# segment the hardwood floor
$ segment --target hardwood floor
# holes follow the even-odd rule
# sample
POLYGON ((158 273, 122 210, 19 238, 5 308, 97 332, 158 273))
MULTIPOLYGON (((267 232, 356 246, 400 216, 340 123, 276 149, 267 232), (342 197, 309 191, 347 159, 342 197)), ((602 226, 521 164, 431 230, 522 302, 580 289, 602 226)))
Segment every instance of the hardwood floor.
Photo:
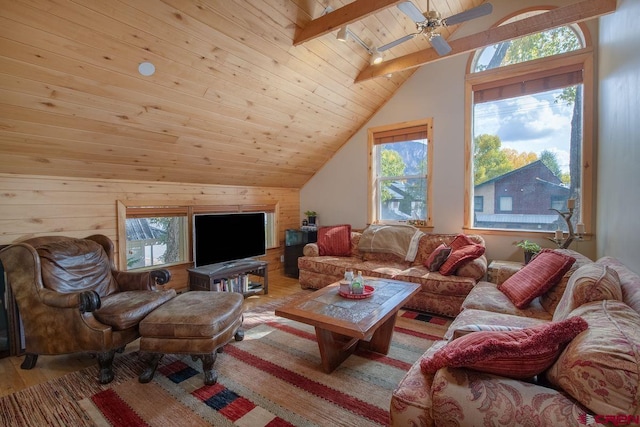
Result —
MULTIPOLYGON (((0 359, 0 396, 7 395, 28 387, 54 379, 74 371, 96 364, 96 358, 87 353, 77 353, 68 355, 52 356, 39 356, 36 366, 30 370, 23 370, 19 367, 25 356, 12 356, 0 359)), ((287 277, 282 274, 282 270, 269 272, 269 291, 267 295, 255 295, 245 299, 245 311, 250 310, 263 304, 277 300, 301 291, 299 284, 297 279, 287 277)), ((139 344, 137 340, 126 346, 125 352, 137 351, 139 344)))

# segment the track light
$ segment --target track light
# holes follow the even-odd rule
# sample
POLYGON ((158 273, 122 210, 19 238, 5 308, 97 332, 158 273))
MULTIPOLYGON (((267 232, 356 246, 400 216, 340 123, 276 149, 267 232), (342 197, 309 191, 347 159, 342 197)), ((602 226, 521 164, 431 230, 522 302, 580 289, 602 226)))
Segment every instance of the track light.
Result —
POLYGON ((383 60, 383 54, 376 49, 375 48, 371 48, 361 39, 346 26, 340 28, 337 34, 337 40, 344 42, 348 41, 349 36, 359 44, 372 56, 370 60, 370 64, 380 64, 383 60))
POLYGON ((372 53, 371 61, 370 59, 371 64, 378 64, 382 62, 384 58, 382 53, 376 50, 375 50, 373 54, 372 53))
POLYGON ((341 27, 337 34, 337 40, 344 42, 346 42, 348 39, 349 32, 347 26, 342 26, 344 27, 341 27))

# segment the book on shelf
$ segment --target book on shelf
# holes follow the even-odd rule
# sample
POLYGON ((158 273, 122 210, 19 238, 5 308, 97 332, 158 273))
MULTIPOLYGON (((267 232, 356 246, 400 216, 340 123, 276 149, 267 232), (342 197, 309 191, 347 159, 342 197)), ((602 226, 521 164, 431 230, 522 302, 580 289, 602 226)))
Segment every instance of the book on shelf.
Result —
POLYGON ((252 282, 248 274, 241 274, 239 275, 214 280, 212 286, 211 290, 225 292, 234 292, 245 293, 258 291, 262 289, 262 283, 256 282, 252 282))

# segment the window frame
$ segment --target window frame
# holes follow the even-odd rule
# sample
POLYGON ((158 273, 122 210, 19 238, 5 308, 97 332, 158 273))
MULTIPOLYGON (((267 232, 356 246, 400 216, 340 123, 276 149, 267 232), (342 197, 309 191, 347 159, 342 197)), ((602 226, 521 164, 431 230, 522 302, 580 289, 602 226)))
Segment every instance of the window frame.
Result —
POLYGON ((375 140, 376 134, 383 132, 390 132, 407 128, 425 126, 427 135, 427 151, 426 192, 425 199, 427 207, 426 220, 422 221, 413 221, 412 225, 430 231, 433 229, 432 216, 432 197, 433 173, 432 169, 433 161, 433 118, 426 118, 417 120, 398 123, 374 127, 368 129, 368 196, 369 203, 367 216, 369 224, 375 224, 386 223, 390 224, 397 223, 406 223, 406 221, 383 221, 379 220, 378 203, 378 194, 376 182, 377 161, 375 157, 375 140))
POLYGON ((183 262, 161 264, 133 269, 129 271, 141 271, 182 266, 193 265, 193 218, 195 214, 212 213, 266 212, 267 216, 272 218, 271 227, 267 227, 267 245, 266 250, 278 248, 279 244, 278 238, 279 222, 279 207, 278 203, 235 205, 182 204, 178 205, 167 202, 154 203, 146 201, 117 200, 117 217, 118 255, 117 265, 120 270, 129 270, 127 266, 126 223, 127 218, 155 217, 175 215, 184 215, 187 219, 187 260, 183 262), (272 244, 268 244, 270 235, 272 244))
POLYGON ((464 198, 464 229, 473 232, 481 232, 487 234, 533 237, 551 233, 546 231, 497 229, 474 227, 473 222, 473 134, 473 96, 475 88, 494 85, 499 88, 501 82, 508 82, 519 78, 528 80, 544 77, 555 71, 559 73, 568 69, 579 67, 583 73, 583 106, 582 177, 580 221, 585 224, 586 238, 591 237, 593 228, 594 190, 594 125, 595 121, 594 110, 595 100, 594 63, 594 54, 588 30, 583 24, 579 24, 584 40, 585 48, 521 63, 500 67, 473 73, 475 50, 470 56, 468 61, 465 82, 465 191, 468 196, 464 198))

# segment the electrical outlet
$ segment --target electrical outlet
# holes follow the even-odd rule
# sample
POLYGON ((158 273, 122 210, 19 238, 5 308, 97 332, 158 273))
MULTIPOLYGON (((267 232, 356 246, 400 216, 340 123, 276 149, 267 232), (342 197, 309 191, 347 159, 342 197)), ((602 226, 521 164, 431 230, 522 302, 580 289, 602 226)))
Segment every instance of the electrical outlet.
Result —
POLYGON ((280 258, 280 262, 284 262, 284 255, 281 255, 280 258))

